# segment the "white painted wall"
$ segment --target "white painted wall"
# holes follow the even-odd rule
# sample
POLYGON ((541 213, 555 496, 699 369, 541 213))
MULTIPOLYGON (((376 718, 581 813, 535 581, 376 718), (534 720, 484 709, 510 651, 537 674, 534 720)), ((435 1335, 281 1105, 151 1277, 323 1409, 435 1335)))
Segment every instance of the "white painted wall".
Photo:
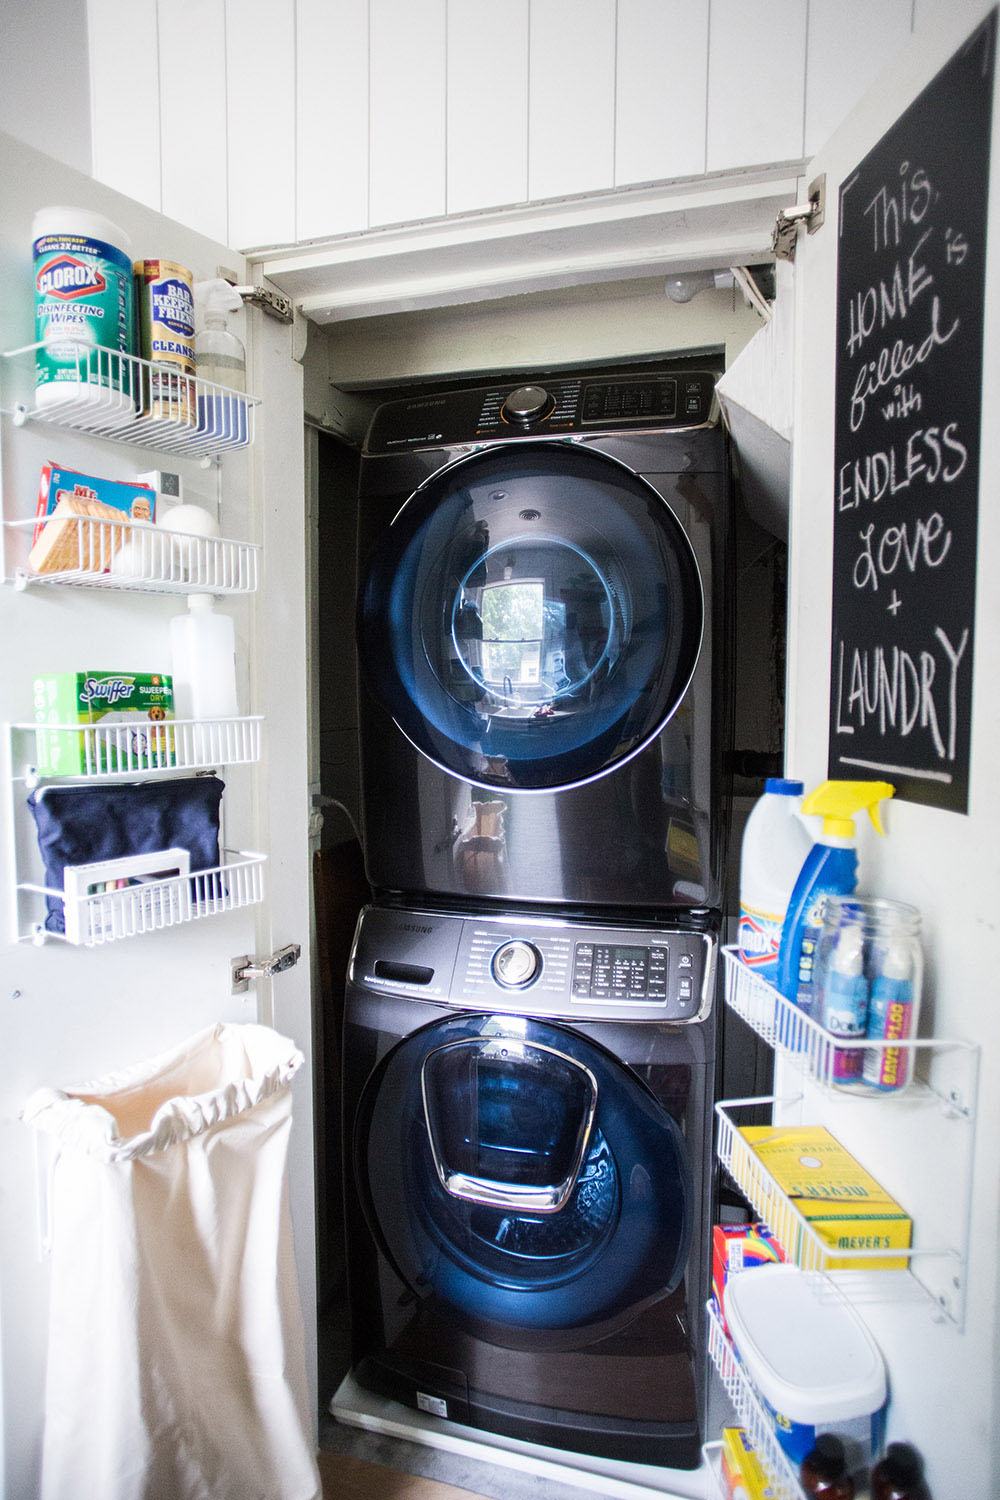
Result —
POLYGON ((770 0, 767 6, 747 6, 740 0, 512 0, 499 11, 482 0, 73 0, 42 26, 30 0, 8 0, 7 75, 0 122, 21 138, 79 167, 92 141, 94 175, 100 180, 224 242, 241 247, 282 246, 448 215, 804 159, 851 106, 909 34, 913 0, 770 0), (45 90, 59 105, 42 111, 34 103, 44 68, 45 90), (53 55, 61 87, 52 88, 53 55))

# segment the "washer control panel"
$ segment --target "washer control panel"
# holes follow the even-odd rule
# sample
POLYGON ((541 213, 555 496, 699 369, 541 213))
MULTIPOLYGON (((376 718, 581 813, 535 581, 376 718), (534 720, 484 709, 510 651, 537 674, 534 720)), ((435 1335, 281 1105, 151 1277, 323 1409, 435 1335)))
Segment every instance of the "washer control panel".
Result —
POLYGON ((716 378, 711 371, 695 369, 638 372, 624 375, 546 379, 544 384, 507 382, 439 395, 422 395, 387 403, 376 411, 365 442, 365 452, 370 455, 498 438, 526 437, 632 429, 697 427, 711 422, 716 378))
POLYGON ((514 915, 465 916, 374 907, 366 910, 359 925, 351 967, 351 980, 376 990, 450 1006, 485 1008, 554 1018, 703 1021, 711 1010, 718 940, 711 933, 662 927, 626 927, 514 915))
POLYGON ((531 984, 540 974, 542 967, 542 956, 534 945, 516 938, 501 945, 492 956, 491 969, 495 981, 506 988, 521 989, 531 984))

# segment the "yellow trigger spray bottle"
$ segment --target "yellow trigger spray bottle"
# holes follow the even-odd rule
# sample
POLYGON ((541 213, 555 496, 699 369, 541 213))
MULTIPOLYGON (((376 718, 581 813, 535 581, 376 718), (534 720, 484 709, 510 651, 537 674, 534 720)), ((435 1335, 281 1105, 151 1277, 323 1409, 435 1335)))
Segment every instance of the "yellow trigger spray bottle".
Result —
POLYGON ((822 922, 823 901, 829 894, 849 895, 856 889, 858 864, 854 820, 856 813, 867 811, 878 834, 883 833, 879 815, 879 803, 895 794, 893 785, 883 782, 825 781, 802 802, 802 814, 823 816, 823 831, 807 855, 792 892, 782 932, 776 985, 781 994, 809 1013, 812 997, 813 965, 822 922))

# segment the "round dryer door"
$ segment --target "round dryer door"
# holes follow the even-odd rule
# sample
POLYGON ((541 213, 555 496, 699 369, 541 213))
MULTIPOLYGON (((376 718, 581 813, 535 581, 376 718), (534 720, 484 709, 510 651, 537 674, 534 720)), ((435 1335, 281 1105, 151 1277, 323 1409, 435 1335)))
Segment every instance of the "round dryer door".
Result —
POLYGON ((681 1129, 637 1077, 600 1046, 563 1026, 521 1018, 464 1015, 433 1023, 401 1041, 373 1074, 362 1101, 354 1135, 354 1169, 370 1228, 401 1278, 418 1298, 440 1300, 466 1322, 517 1335, 606 1325, 637 1307, 671 1293, 683 1277, 694 1219, 692 1177, 681 1129))
POLYGON ((442 469, 402 507, 371 561, 359 601, 358 639, 362 673, 372 693, 412 743, 440 767, 478 785, 530 791, 578 785, 617 767, 647 744, 677 708, 696 665, 703 627, 703 593, 692 547, 672 511, 648 483, 613 459, 575 446, 542 444, 496 448, 442 469))

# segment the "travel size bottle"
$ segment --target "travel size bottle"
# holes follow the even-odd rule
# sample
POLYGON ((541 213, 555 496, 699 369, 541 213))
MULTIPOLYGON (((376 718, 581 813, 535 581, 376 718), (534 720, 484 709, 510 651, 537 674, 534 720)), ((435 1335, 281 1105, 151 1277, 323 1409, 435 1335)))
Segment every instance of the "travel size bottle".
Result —
POLYGON ((855 1483, 847 1471, 844 1445, 836 1435, 827 1433, 817 1436, 813 1447, 801 1462, 800 1481, 807 1495, 820 1497, 824 1500, 855 1500, 855 1483))
POLYGON ((923 1476, 923 1461, 915 1448, 903 1441, 888 1444, 885 1454, 873 1468, 870 1481, 871 1500, 932 1500, 923 1476))

